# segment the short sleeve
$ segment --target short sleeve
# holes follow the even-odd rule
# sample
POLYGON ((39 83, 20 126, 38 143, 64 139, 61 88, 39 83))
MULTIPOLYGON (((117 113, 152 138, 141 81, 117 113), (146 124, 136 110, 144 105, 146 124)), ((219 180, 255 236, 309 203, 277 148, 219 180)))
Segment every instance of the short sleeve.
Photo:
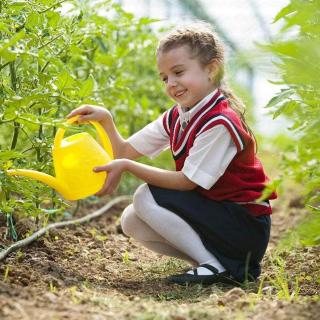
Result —
POLYGON ((205 189, 209 190, 224 173, 229 164, 237 153, 237 148, 227 128, 223 125, 217 125, 200 134, 195 140, 194 144, 190 150, 187 158, 186 158, 182 172, 192 181, 205 189))
POLYGON ((170 139, 167 133, 164 128, 163 124, 163 120, 164 114, 157 119, 146 126, 131 136, 127 140, 133 148, 137 150, 140 153, 150 158, 154 158, 164 150, 168 148, 170 144, 170 139))

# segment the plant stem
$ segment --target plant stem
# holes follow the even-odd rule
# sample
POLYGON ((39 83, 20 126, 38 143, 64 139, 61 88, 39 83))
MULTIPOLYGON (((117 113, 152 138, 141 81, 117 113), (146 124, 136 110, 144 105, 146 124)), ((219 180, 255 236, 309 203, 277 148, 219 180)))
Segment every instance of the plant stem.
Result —
MULTIPOLYGON (((43 126, 44 125, 40 124, 38 132, 38 137, 40 142, 43 136, 43 126)), ((41 146, 36 147, 37 159, 40 163, 41 161, 41 146)), ((40 108, 39 108, 39 115, 40 117, 42 113, 42 109, 40 108)))
POLYGON ((21 128, 22 131, 27 137, 30 141, 32 145, 32 148, 30 148, 22 152, 23 153, 34 148, 34 149, 38 148, 36 146, 28 134, 24 129, 25 128, 21 128))
POLYGON ((0 70, 1 70, 10 64, 10 62, 8 62, 0 66, 0 70))
POLYGON ((18 138, 19 133, 20 125, 18 122, 14 122, 14 131, 11 144, 11 150, 14 150, 17 144, 18 138))
POLYGON ((17 82, 15 66, 15 61, 11 61, 13 62, 10 62, 10 69, 11 85, 12 88, 16 93, 17 89, 17 82))
POLYGON ((38 12, 38 13, 42 14, 40 13, 44 13, 50 10, 58 5, 63 3, 67 1, 68 0, 63 0, 56 2, 56 3, 49 7, 43 10, 38 12))
POLYGON ((75 216, 79 209, 80 208, 81 200, 78 200, 76 204, 76 206, 73 212, 72 213, 73 216, 75 216))
POLYGON ((43 73, 48 65, 49 65, 50 61, 47 61, 45 65, 41 68, 40 73, 43 73))
MULTIPOLYGON (((17 81, 15 65, 15 61, 11 61, 13 62, 10 62, 10 69, 11 85, 12 89, 16 92, 17 92, 17 81)), ((11 144, 11 150, 14 150, 16 146, 18 139, 20 125, 19 123, 15 121, 14 124, 14 131, 11 144)))
POLYGON ((58 35, 49 41, 39 47, 38 46, 38 50, 42 49, 43 48, 56 40, 56 39, 60 38, 63 34, 60 34, 58 35))

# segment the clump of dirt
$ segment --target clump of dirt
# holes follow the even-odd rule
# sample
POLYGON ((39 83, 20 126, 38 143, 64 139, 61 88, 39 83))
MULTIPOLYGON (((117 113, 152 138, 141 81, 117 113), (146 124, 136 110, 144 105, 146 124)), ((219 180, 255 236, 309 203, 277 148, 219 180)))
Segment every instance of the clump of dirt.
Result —
MULTIPOLYGON (((226 285, 183 287, 166 283, 166 275, 180 271, 188 265, 175 259, 162 257, 144 248, 122 233, 119 221, 120 214, 125 204, 114 207, 110 212, 87 224, 54 230, 28 247, 9 256, 0 266, 0 319, 7 319, 107 319, 212 319, 234 319, 241 318, 258 320, 267 319, 316 319, 320 312, 319 296, 320 288, 319 274, 320 256, 319 247, 299 248, 292 251, 283 251, 276 262, 272 254, 274 247, 287 228, 293 226, 304 213, 302 208, 288 206, 285 212, 276 209, 273 218, 273 228, 270 247, 263 262, 263 271, 260 282, 240 288, 233 288, 226 285)), ((84 215, 97 208, 98 204, 87 205, 80 210, 79 215, 84 215)), ((24 232, 29 225, 27 221, 20 221, 20 232, 24 232)))

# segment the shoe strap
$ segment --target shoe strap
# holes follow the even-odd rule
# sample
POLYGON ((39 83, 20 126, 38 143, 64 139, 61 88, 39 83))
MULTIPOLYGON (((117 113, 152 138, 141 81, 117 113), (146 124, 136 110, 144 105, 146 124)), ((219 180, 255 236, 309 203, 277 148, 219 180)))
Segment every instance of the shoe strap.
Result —
POLYGON ((217 269, 211 265, 207 264, 202 264, 200 265, 196 268, 203 267, 209 270, 214 274, 218 274, 219 273, 218 269, 217 269))

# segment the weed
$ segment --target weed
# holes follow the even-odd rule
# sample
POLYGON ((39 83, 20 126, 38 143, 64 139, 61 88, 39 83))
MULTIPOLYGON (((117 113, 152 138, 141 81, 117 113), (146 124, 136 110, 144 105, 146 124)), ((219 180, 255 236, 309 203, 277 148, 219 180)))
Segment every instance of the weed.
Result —
POLYGON ((131 261, 130 260, 128 251, 125 251, 122 256, 122 261, 123 263, 128 265, 128 263, 129 265, 131 261))
POLYGON ((25 253, 23 251, 19 250, 18 250, 16 254, 16 258, 20 261, 25 257, 25 253))
POLYGON ((93 238, 98 240, 101 241, 105 241, 109 238, 105 235, 103 235, 99 234, 96 228, 91 228, 89 231, 89 232, 93 238))
POLYGON ((55 286, 53 285, 52 281, 50 281, 49 286, 49 288, 50 292, 55 293, 57 290, 55 286))
POLYGON ((289 301, 294 301, 298 299, 300 290, 299 282, 299 278, 297 275, 292 282, 289 275, 285 270, 286 266, 286 262, 278 255, 273 258, 274 266, 276 269, 273 276, 268 276, 269 283, 277 290, 277 298, 282 299, 289 301))
POLYGON ((3 281, 6 282, 8 280, 10 268, 9 265, 7 266, 6 267, 4 274, 3 281))
POLYGON ((203 296, 207 296, 211 293, 211 289, 203 287, 201 284, 196 284, 198 285, 194 285, 190 286, 188 285, 180 287, 175 290, 168 291, 156 295, 156 300, 158 300, 162 302, 164 301, 181 300, 185 301, 186 300, 190 302, 196 302, 200 300, 199 298, 203 296))
POLYGON ((69 291, 71 295, 71 299, 73 303, 78 304, 80 303, 80 300, 78 296, 78 292, 77 289, 79 289, 75 286, 72 287, 71 288, 70 286, 69 291))

